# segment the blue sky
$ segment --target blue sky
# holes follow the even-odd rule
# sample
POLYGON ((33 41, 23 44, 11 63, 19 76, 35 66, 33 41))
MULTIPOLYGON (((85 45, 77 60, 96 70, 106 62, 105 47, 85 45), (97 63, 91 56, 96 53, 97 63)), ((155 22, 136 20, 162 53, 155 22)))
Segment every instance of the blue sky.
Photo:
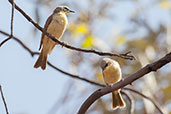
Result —
MULTIPOLYGON (((43 71, 39 69, 33 69, 33 65, 37 58, 36 55, 33 59, 28 52, 21 47, 18 43, 13 40, 10 40, 0 48, 0 83, 2 86, 4 94, 10 113, 15 114, 45 114, 53 105, 58 98, 60 98, 59 96, 68 78, 48 67, 47 66, 47 70, 43 71)), ((35 51, 38 51, 39 39, 34 40, 34 42, 28 38, 32 36, 30 34, 32 26, 22 15, 15 11, 14 24, 14 35, 24 42, 26 45, 35 51)), ((3 15, 0 20, 0 29, 5 31, 9 33, 10 31, 10 23, 11 7, 7 0, 2 0, 0 6, 0 14, 3 15)), ((33 10, 34 5, 27 1, 20 1, 16 3, 33 18, 33 10)), ((67 68, 65 65, 65 59, 61 61, 54 61, 52 58, 53 63, 62 68, 67 68)), ((62 52, 62 48, 58 49, 59 54, 56 59, 61 60, 58 58, 65 58, 62 52)), ((0 102, 0 114, 4 114, 5 112, 2 102, 0 102)), ((0 41, 6 38, 6 36, 0 35, 0 41)), ((53 53, 52 56, 56 56, 53 53)), ((39 36, 40 38, 40 31, 39 36)))
MULTIPOLYGON (((2 87, 9 111, 12 114, 48 114, 48 112, 52 107, 61 97, 61 93, 63 93, 66 88, 68 83, 70 82, 68 77, 54 70, 48 66, 44 72, 40 69, 34 69, 33 66, 38 56, 31 57, 29 53, 25 50, 14 40, 10 40, 0 48, 0 83, 2 87)), ((14 35, 24 42, 28 47, 34 51, 38 51, 40 39, 41 32, 38 32, 34 40, 32 33, 31 35, 33 25, 26 20, 19 12, 15 10, 14 23, 14 35)), ((114 22, 108 22, 110 23, 103 28, 108 28, 108 26, 112 26, 121 27, 118 29, 126 29, 123 25, 128 24, 127 20, 125 17, 129 15, 134 9, 133 5, 128 3, 124 3, 126 4, 115 7, 114 13, 120 16, 115 20, 117 23, 110 25, 114 22), (122 10, 124 8, 128 11, 122 10)), ((55 50, 53 52, 49 57, 49 59, 53 64, 66 71, 70 71, 68 63, 69 63, 66 56, 65 49, 60 46, 56 46, 55 50)), ((2 15, 0 19, 0 30, 6 31, 6 32, 10 33, 10 26, 11 6, 7 0, 2 0, 0 6, 0 14, 2 15)), ((166 12, 159 11, 154 8, 155 12, 151 13, 150 10, 148 14, 149 18, 149 22, 155 27, 158 22, 160 21, 168 23, 170 19, 162 17, 167 17, 166 12), (162 15, 158 15, 159 12, 162 15)), ((27 0, 17 0, 16 3, 30 16, 34 19, 34 3, 27 0)), ((46 7, 41 7, 41 20, 40 25, 43 26, 47 18, 51 13, 54 8, 50 9, 46 7)), ((0 97, 0 113, 3 114, 5 113, 5 109, 2 102, 2 100, 0 97)), ((69 108, 75 107, 79 108, 80 104, 75 104, 73 107, 73 102, 67 104, 69 108)), ((7 38, 7 37, 0 34, 0 42, 7 38)), ((79 99, 81 104, 83 99, 87 98, 87 92, 84 97, 79 99)), ((103 33, 102 36, 107 38, 107 34, 103 33)), ((98 25, 104 26, 106 24, 102 23, 98 25)), ((139 32, 143 34, 145 32, 139 32)), ((72 99, 78 99, 76 97, 72 99)), ((57 112, 60 113, 60 111, 57 112)))

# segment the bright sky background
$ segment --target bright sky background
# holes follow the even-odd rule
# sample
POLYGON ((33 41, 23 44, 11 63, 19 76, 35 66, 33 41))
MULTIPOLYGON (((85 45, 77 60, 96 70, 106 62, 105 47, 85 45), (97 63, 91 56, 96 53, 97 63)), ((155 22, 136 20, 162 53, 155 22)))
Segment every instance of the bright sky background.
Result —
MULTIPOLYGON (((69 78, 47 66, 47 68, 44 72, 40 69, 34 69, 33 66, 37 58, 36 55, 33 59, 28 52, 21 47, 18 43, 13 40, 10 40, 0 48, 0 81, 8 107, 10 114, 48 114, 48 112, 59 98, 61 94, 66 87, 69 78)), ((24 43, 34 51, 38 51, 39 43, 40 39, 33 39, 31 32, 33 25, 26 20, 19 12, 15 10, 14 23, 14 35, 24 42, 24 43)), ((6 32, 10 33, 11 6, 8 2, 8 0, 1 0, 0 5, 0 15, 1 13, 0 22, 0 30, 6 31, 6 32)), ((67 58, 63 52, 64 48, 59 47, 61 46, 57 46, 53 52, 49 57, 49 60, 54 64, 60 68, 66 70, 64 71, 69 71, 69 68, 67 58)), ((120 17, 118 17, 118 22, 115 26, 122 27, 119 29, 124 29, 124 24, 127 23, 124 17, 125 14, 129 14, 129 11, 133 10, 133 6, 128 3, 122 6, 118 6, 115 11, 117 15, 117 10, 120 11, 120 17), (120 10, 126 8, 127 5, 127 13, 123 14, 126 10, 120 10)), ((18 5, 30 16, 34 19, 34 6, 33 2, 29 2, 29 0, 15 0, 18 5)), ((41 16, 43 22, 41 22, 41 26, 43 26, 47 18, 51 12, 46 7, 42 7, 41 16)), ((5 108, 0 97, 0 114, 5 114, 5 108)), ((153 14, 149 12, 149 16, 154 16, 152 17, 159 16, 163 17, 166 15, 164 12, 153 14)), ((0 41, 2 41, 7 37, 0 34, 0 41)), ((151 20, 151 24, 159 23, 157 19, 155 20, 151 20)), ((76 112, 83 101, 81 100, 80 104, 75 104, 77 107, 75 111, 76 112)), ((40 32, 38 32, 37 38, 40 38, 40 32)), ((72 109, 73 104, 69 104, 70 108, 72 109)), ((168 21, 168 17, 163 22, 168 21)), ((111 24, 109 22, 108 26, 111 24)), ((102 22, 102 26, 104 25, 102 22)))
MULTIPOLYGON (((34 69, 33 66, 37 58, 36 55, 33 59, 28 52, 21 47, 18 43, 13 40, 10 40, 4 45, 0 49, 0 83, 2 86, 4 94, 9 110, 10 114, 46 114, 48 110, 49 110, 58 99, 60 94, 64 88, 67 77, 62 75, 51 68, 47 67, 47 70, 43 71, 39 69, 34 69)), ((29 47, 35 51, 38 51, 39 40, 34 40, 34 42, 29 38, 31 30, 32 25, 19 13, 15 10, 14 25, 14 35, 23 41, 29 47)), ((10 31, 10 24, 11 6, 7 0, 2 0, 0 6, 0 14, 2 15, 0 20, 0 29, 5 31, 9 33, 10 31)), ((17 2, 18 5, 32 17, 33 17, 33 3, 23 0, 17 2)), ((63 68, 67 68, 65 64, 65 56, 61 53, 62 49, 61 47, 58 51, 59 55, 58 56, 52 55, 58 58, 55 59, 60 61, 55 61, 52 59, 50 60, 59 67, 63 68), (64 58, 61 62, 60 58, 64 58)), ((5 114, 4 106, 2 103, 2 99, 0 99, 0 113, 5 114)), ((0 35, 0 41, 8 37, 0 35)), ((46 19, 41 19, 44 20, 46 19)), ((40 31, 39 34, 40 36, 40 31)))

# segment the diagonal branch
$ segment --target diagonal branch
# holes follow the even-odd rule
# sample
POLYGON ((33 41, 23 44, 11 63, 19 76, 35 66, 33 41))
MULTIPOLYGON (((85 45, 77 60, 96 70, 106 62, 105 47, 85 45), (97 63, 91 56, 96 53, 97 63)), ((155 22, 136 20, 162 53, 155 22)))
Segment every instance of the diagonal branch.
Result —
POLYGON ((13 36, 13 27, 14 13, 14 9, 15 5, 14 0, 12 0, 12 7, 11 20, 11 29, 10 27, 11 31, 11 35, 6 39, 0 43, 0 47, 6 42, 12 38, 13 36))
MULTIPOLYGON (((19 6, 14 3, 16 5, 14 5, 17 10, 30 22, 38 29, 45 34, 55 42, 56 42, 62 46, 66 47, 66 48, 82 52, 87 53, 92 53, 102 56, 115 56, 120 57, 125 59, 134 60, 135 60, 135 57, 131 55, 129 54, 131 53, 120 54, 116 54, 107 52, 103 52, 95 50, 91 49, 93 50, 79 48, 69 45, 68 44, 61 41, 56 38, 52 35, 50 34, 35 22, 22 10, 19 6)), ((8 0, 12 5, 13 1, 14 0, 8 0)))
MULTIPOLYGON (((48 61, 48 65, 55 69, 56 70, 66 75, 79 80, 92 84, 97 86, 104 87, 105 87, 105 85, 95 82, 79 76, 74 74, 69 73, 62 70, 53 65, 49 62, 48 61)), ((32 57, 35 55, 36 55, 40 54, 38 52, 34 52, 28 48, 25 44, 16 37, 14 35, 13 40, 14 40, 18 42, 22 47, 30 53, 32 57)), ((123 88, 123 90, 125 90, 133 92, 140 95, 145 98, 148 99, 149 99, 151 98, 149 98, 141 93, 135 90, 128 88, 123 88)), ((158 107, 157 105, 152 99, 150 100, 155 106, 159 111, 160 112, 162 112, 160 108, 159 109, 159 105, 158 107)), ((0 30, 0 33, 7 36, 9 36, 11 35, 5 32, 0 30)))
POLYGON ((120 88, 122 88, 127 85, 142 77, 147 74, 153 71, 157 71, 159 69, 163 66, 167 64, 171 61, 171 52, 167 54, 162 58, 155 62, 151 64, 149 64, 144 67, 135 73, 123 80, 122 80, 119 82, 115 84, 111 87, 108 86, 97 90, 89 96, 85 102, 83 103, 78 112, 78 114, 84 114, 93 103, 98 99, 103 96, 120 88))
POLYGON ((56 70, 64 74, 73 78, 81 80, 91 84, 94 84, 95 85, 104 87, 104 85, 93 81, 87 79, 74 74, 69 73, 62 70, 53 65, 49 62, 47 62, 49 66, 50 66, 56 70))
POLYGON ((5 97, 4 97, 1 85, 0 86, 0 91, 3 102, 5 107, 6 113, 7 114, 9 114, 8 107, 7 109, 7 104, 5 100, 5 97))

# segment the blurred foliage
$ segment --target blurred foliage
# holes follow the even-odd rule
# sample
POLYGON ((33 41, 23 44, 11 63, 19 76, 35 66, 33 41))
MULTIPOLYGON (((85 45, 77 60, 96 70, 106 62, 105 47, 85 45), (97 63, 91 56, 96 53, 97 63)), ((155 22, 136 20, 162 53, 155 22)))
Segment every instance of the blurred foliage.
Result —
POLYGON ((171 9, 171 1, 167 0, 161 0, 159 4, 161 8, 168 10, 171 9))
POLYGON ((71 31, 72 31, 73 38, 74 37, 81 35, 84 35, 88 33, 88 26, 87 25, 82 23, 77 25, 74 23, 73 23, 69 26, 68 30, 71 31))
MULTIPOLYGON (((35 18, 38 23, 46 20, 40 20, 40 11, 37 7, 44 6, 48 6, 48 8, 56 7, 54 6, 61 4, 67 5, 77 12, 71 16, 69 14, 69 24, 63 40, 72 44, 72 45, 84 48, 94 48, 101 51, 109 51, 119 53, 123 53, 128 51, 132 51, 132 52, 137 59, 136 61, 132 61, 121 59, 116 57, 112 58, 115 59, 121 64, 123 77, 126 77, 132 74, 142 67, 149 63, 151 63, 160 58, 164 56, 167 52, 171 51, 171 31, 170 26, 171 28, 171 0, 155 0, 151 1, 135 0, 115 0, 111 1, 95 0, 84 0, 80 1, 76 0, 69 0, 64 2, 60 0, 33 0, 36 4, 35 11, 35 18)), ((171 112, 171 77, 171 65, 168 65, 155 73, 151 73, 141 79, 134 82, 132 88, 136 89, 140 91, 153 99, 158 103, 159 103, 164 112, 171 112)), ((67 51, 68 59, 70 62, 69 68, 70 66, 71 71, 75 73, 100 83, 104 83, 103 80, 101 70, 99 67, 99 62, 101 57, 95 55, 85 54, 79 52, 71 51, 67 51)), ((128 113, 128 108, 121 110, 119 109, 115 111, 111 110, 111 95, 106 96, 98 100, 90 109, 87 113, 94 114, 120 114, 124 114, 128 113)), ((131 93, 129 93, 133 95, 135 102, 135 114, 156 114, 157 110, 150 104, 140 97, 131 93)), ((81 86, 86 88, 84 92, 78 86, 74 86, 77 91, 77 97, 85 97, 79 101, 73 101, 70 99, 75 104, 79 104, 76 108, 59 107, 63 110, 67 110, 70 112, 76 112, 81 104, 87 97, 90 94, 97 88, 91 85, 86 84, 83 86, 81 86)), ((77 85, 78 81, 73 81, 73 84, 77 85)), ((127 106, 129 104, 126 98, 127 106)), ((76 94, 72 94, 73 96, 76 94)))
POLYGON ((93 38, 94 40, 93 36, 87 36, 83 42, 82 45, 83 48, 87 47, 88 48, 93 46, 93 38))

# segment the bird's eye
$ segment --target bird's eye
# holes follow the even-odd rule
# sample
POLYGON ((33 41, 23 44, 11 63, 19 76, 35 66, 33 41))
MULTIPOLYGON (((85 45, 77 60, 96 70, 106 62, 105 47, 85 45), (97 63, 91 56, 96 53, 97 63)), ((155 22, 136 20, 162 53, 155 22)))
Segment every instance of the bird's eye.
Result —
POLYGON ((64 7, 63 11, 66 12, 69 10, 68 8, 64 7))
POLYGON ((105 68, 110 64, 106 63, 104 68, 105 68))

